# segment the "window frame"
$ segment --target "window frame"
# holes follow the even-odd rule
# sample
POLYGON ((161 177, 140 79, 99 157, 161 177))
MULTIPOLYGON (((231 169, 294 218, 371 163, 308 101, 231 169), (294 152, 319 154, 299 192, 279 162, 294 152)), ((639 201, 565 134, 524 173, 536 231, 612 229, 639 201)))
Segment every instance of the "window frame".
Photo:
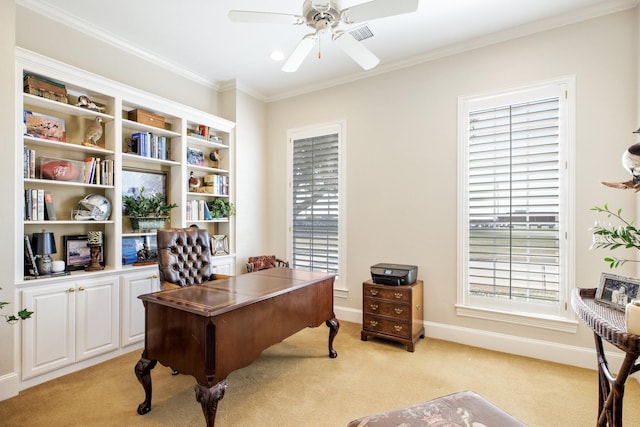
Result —
POLYGON ((346 255, 347 251, 346 238, 346 214, 347 210, 346 183, 346 121, 341 121, 330 122, 289 129, 287 131, 287 230, 286 251, 287 259, 293 260, 293 143, 297 140, 323 136, 333 134, 338 134, 338 186, 339 196, 338 241, 338 272, 334 284, 334 296, 348 298, 348 289, 346 285, 346 272, 347 264, 346 255))
POLYGON ((575 150, 575 76, 566 76, 558 78, 524 85, 512 88, 463 96, 458 97, 458 234, 458 276, 456 313, 460 316, 485 319, 508 323, 532 326, 567 332, 576 332, 578 323, 569 305, 575 274, 575 251, 569 241, 575 235, 573 221, 569 221, 575 210, 575 184, 573 163, 575 150), (507 300, 500 301, 469 295, 467 279, 469 237, 468 220, 469 215, 468 202, 468 163, 469 113, 479 109, 526 102, 547 96, 552 93, 560 99, 560 174, 560 253, 561 261, 559 301, 550 311, 548 305, 507 300))

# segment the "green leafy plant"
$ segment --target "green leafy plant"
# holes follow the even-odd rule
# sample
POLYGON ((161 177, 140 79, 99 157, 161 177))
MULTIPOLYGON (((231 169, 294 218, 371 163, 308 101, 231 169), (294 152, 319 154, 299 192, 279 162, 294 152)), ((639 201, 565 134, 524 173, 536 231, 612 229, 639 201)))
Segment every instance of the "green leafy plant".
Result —
POLYGON ((153 193, 150 195, 144 195, 145 188, 141 186, 140 194, 136 196, 127 195, 123 195, 124 214, 134 217, 154 217, 159 218, 163 217, 170 218, 170 210, 178 206, 176 203, 167 204, 161 194, 157 193, 153 193))
MULTIPOLYGON (((606 214, 608 218, 614 217, 622 224, 617 226, 610 224, 604 224, 597 222, 591 229, 593 236, 593 242, 590 249, 601 248, 612 250, 620 248, 633 248, 640 249, 640 231, 634 225, 632 221, 625 220, 622 216, 622 209, 619 209, 615 212, 611 211, 606 203, 601 207, 595 206, 590 210, 606 214)), ((604 261, 609 263, 610 268, 616 268, 628 262, 637 262, 639 261, 615 257, 605 257, 604 261)))
POLYGON ((222 218, 229 217, 235 214, 235 206, 227 200, 222 198, 217 198, 212 201, 206 203, 209 209, 210 213, 213 218, 222 218))
MULTIPOLYGON (((2 315, 4 316, 7 323, 15 323, 21 319, 23 320, 29 318, 30 318, 33 313, 33 312, 26 310, 28 309, 23 309, 18 312, 17 315, 2 315)), ((9 303, 4 301, 0 301, 0 309, 1 309, 5 308, 3 307, 9 304, 9 303)))

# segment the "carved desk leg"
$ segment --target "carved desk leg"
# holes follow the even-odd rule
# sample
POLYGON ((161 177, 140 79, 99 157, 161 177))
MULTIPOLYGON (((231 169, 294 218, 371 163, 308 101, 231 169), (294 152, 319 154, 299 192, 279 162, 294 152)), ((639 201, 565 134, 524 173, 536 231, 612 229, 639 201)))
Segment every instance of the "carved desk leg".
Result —
POLYGON ((195 386, 196 400, 201 403, 202 410, 206 420, 207 427, 213 427, 214 425, 218 402, 223 398, 227 385, 227 380, 223 380, 210 388, 205 385, 198 383, 195 386))
POLYGON ((338 320, 334 317, 326 321, 326 325, 330 328, 329 339, 328 343, 329 347, 329 354, 330 358, 337 358, 337 353, 333 347, 333 343, 334 339, 338 332, 340 326, 338 320))
POLYGON ((142 385, 145 391, 145 400, 138 407, 137 412, 139 415, 143 415, 147 413, 151 410, 152 386, 150 371, 156 366, 157 360, 149 360, 143 357, 137 362, 134 370, 138 380, 142 385))

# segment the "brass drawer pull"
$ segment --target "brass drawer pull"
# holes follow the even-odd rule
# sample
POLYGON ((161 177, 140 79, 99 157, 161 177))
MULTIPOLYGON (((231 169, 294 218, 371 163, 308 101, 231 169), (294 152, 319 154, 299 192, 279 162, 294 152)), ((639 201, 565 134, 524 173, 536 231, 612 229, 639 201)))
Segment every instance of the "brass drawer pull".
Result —
POLYGON ((401 325, 395 325, 394 328, 396 332, 399 332, 403 330, 403 326, 401 325))
POLYGON ((374 327, 378 325, 378 322, 374 320, 370 320, 370 325, 374 327))
POLYGON ((81 288, 80 286, 78 290, 80 291, 84 291, 85 289, 85 288, 81 286, 81 288))
POLYGON ((380 292, 376 289, 370 289, 370 291, 371 295, 375 296, 380 292))
POLYGON ((70 288, 69 287, 68 292, 71 293, 75 292, 75 288, 70 288))
POLYGON ((376 311, 378 308, 379 307, 378 304, 370 304, 370 308, 374 311, 376 311))
POLYGON ((394 308, 394 312, 399 315, 400 314, 404 311, 402 308, 394 308))
POLYGON ((394 297, 397 299, 401 299, 403 297, 403 293, 399 292, 395 292, 397 293, 394 293, 394 297))

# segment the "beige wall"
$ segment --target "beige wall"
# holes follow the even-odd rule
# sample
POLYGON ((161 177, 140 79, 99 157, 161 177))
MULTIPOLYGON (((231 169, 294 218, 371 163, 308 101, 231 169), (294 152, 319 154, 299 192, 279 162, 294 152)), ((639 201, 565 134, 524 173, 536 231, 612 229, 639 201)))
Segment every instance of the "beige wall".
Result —
POLYGON ((235 88, 221 93, 225 111, 230 120, 236 121, 235 135, 236 143, 235 199, 236 203, 236 270, 237 274, 246 272, 246 261, 249 256, 271 253, 267 236, 267 206, 271 193, 267 183, 266 171, 268 167, 266 143, 266 116, 267 106, 263 103, 235 88))
POLYGON ((547 330, 458 317, 455 313, 456 293, 457 102, 458 96, 501 89, 567 75, 575 75, 577 83, 577 150, 573 167, 577 181, 575 197, 576 208, 575 235, 569 237, 576 256, 576 287, 596 287, 602 271, 608 271, 603 252, 590 252, 590 227, 596 218, 589 207, 606 202, 633 214, 634 194, 603 188, 599 180, 628 179, 620 164, 621 153, 635 141, 631 131, 637 128, 637 19, 635 11, 627 11, 403 69, 314 93, 269 104, 268 112, 269 132, 270 240, 278 253, 285 253, 286 191, 273 191, 286 188, 286 129, 343 119, 347 121, 347 213, 348 267, 346 277, 350 292, 347 300, 337 300, 336 304, 357 309, 361 308, 361 282, 368 278, 371 265, 382 261, 419 265, 419 277, 425 281, 425 315, 428 322, 457 326, 588 347, 592 345, 591 333, 581 326, 578 335, 547 330))
MULTIPOLYGON (((9 142, 15 140, 15 123, 16 123, 14 102, 15 96, 14 38, 15 22, 15 4, 11 2, 0 2, 0 61, 3 65, 0 69, 0 130, 2 128, 3 154, 0 158, 0 190, 1 200, 15 200, 13 185, 6 184, 13 182, 17 173, 14 160, 18 155, 15 145, 9 142)), ((19 326, 6 325, 4 318, 0 316, 0 378, 7 374, 14 372, 14 333, 19 332, 19 326)), ((2 217, 0 231, 0 242, 8 242, 14 239, 14 228, 10 225, 15 223, 15 217, 18 213, 16 209, 6 209, 2 209, 2 217)), ((10 281, 0 280, 0 301, 12 303, 1 310, 0 314, 4 315, 17 312, 13 297, 14 286, 10 281)), ((12 245, 0 245, 0 271, 5 272, 13 271, 16 255, 11 252, 12 245)), ((12 390, 6 390, 0 385, 0 400, 12 394, 12 390)), ((17 379, 13 382, 17 384, 17 379)))

